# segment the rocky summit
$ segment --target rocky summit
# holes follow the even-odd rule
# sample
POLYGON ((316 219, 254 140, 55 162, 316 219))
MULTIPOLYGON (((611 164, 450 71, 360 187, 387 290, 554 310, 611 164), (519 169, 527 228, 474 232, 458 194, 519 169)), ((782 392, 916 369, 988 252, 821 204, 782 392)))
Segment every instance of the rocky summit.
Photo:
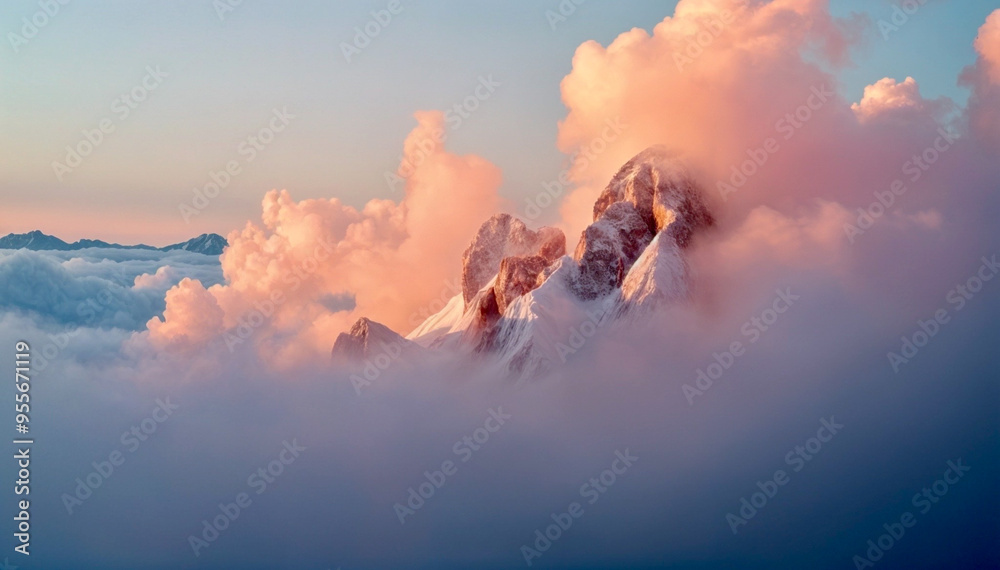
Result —
POLYGON ((383 325, 367 318, 362 317, 354 324, 349 332, 341 333, 336 340, 332 350, 332 356, 336 359, 354 362, 358 362, 373 358, 380 354, 386 354, 395 358, 403 351, 421 350, 419 346, 383 325))
POLYGON ((701 187, 680 158, 661 145, 644 150, 622 166, 595 201, 592 222, 582 233, 572 255, 567 255, 565 235, 558 228, 544 227, 534 231, 510 214, 496 214, 483 223, 462 257, 462 291, 441 313, 431 316, 405 339, 386 327, 364 318, 336 340, 333 353, 356 360, 368 357, 378 343, 488 355, 509 374, 524 380, 538 375, 560 360, 566 361, 566 339, 575 326, 588 321, 595 327, 648 314, 660 304, 682 301, 689 293, 689 276, 684 252, 697 234, 715 224, 701 187))
POLYGON ((462 275, 463 296, 467 305, 484 286, 497 275, 502 260, 507 257, 540 256, 550 263, 565 254, 566 240, 562 231, 556 228, 544 227, 536 232, 528 229, 524 222, 505 213, 493 216, 484 222, 463 255, 462 275))

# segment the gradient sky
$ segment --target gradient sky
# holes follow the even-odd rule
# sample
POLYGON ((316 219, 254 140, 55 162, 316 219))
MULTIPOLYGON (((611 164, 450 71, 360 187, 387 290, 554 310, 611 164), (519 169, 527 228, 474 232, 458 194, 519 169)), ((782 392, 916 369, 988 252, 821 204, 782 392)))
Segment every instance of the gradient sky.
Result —
MULTIPOLYGON (((7 36, 40 8, 32 0, 0 4, 0 28, 6 39, 0 47, 0 141, 0 234, 40 229, 68 240, 91 238, 162 245, 206 232, 225 233, 259 217, 261 197, 272 188, 287 188, 296 199, 335 196, 356 207, 375 197, 402 198, 385 184, 384 173, 397 167, 404 137, 416 125, 411 113, 420 109, 446 109, 472 93, 480 76, 492 75, 502 86, 450 137, 450 150, 481 155, 503 169, 502 195, 516 207, 565 167, 566 158, 556 147, 557 124, 567 113, 560 99, 559 80, 569 72, 575 48, 590 38, 604 45, 632 26, 649 30, 673 11, 676 2, 588 2, 552 31, 543 13, 558 2, 455 2, 426 5, 403 2, 403 11, 348 65, 339 47, 386 2, 325 3, 245 1, 221 22, 209 0, 179 3, 104 1, 68 4, 16 54, 7 36), (190 225, 181 218, 177 206, 208 181, 208 173, 237 158, 239 142, 267 124, 272 108, 285 107, 297 117, 190 225), (82 129, 92 129, 111 112, 112 101, 141 81, 147 66, 158 66, 170 76, 117 128, 83 164, 59 183, 50 164, 65 157, 65 145, 79 142, 82 129)), ((932 2, 886 41, 871 27, 864 53, 853 53, 855 64, 839 72, 841 92, 851 101, 859 100, 864 86, 884 77, 916 76, 925 97, 947 96, 963 102, 968 92, 954 83, 958 72, 976 59, 970 43, 995 1, 964 1, 960 11, 932 2)), ((891 14, 891 2, 833 0, 832 9, 837 17, 864 10, 874 22, 891 14)))

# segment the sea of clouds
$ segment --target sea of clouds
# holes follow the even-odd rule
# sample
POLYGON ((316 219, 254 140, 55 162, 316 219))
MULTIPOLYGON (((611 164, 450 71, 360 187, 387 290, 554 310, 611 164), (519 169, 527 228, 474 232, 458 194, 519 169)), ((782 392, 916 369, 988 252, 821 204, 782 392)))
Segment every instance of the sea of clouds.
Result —
POLYGON ((1000 564, 997 477, 1000 280, 987 279, 1000 250, 998 235, 1000 11, 989 17, 975 42, 978 61, 956 74, 972 94, 966 106, 921 97, 916 80, 876 78, 856 103, 828 91, 864 29, 862 20, 836 21, 820 1, 684 1, 651 34, 632 29, 607 46, 581 44, 561 88, 568 110, 558 141, 568 155, 598 137, 608 118, 619 117, 630 127, 574 184, 557 221, 574 243, 599 190, 622 163, 650 144, 664 143, 690 156, 720 215, 719 228, 694 243, 690 258, 694 298, 631 326, 604 326, 546 378, 520 385, 489 373, 480 358, 397 359, 360 391, 349 378, 360 371, 330 362, 332 340, 361 315, 406 330, 458 275, 461 253, 481 221, 507 204, 497 195, 500 172, 484 158, 419 145, 442 123, 441 113, 421 113, 403 149, 423 153, 400 203, 376 199, 358 211, 334 199, 295 201, 286 190, 266 194, 260 223, 232 232, 222 260, 185 252, 101 251, 0 253, 0 350, 26 339, 47 363, 32 379, 33 503, 37 563, 45 567, 104 568, 492 568, 531 567, 850 568, 903 512, 919 513, 917 523, 871 563, 884 568, 985 567, 1000 564), (735 14, 705 52, 680 67, 672 56, 721 9, 735 14), (972 469, 924 513, 911 500, 960 459, 972 469), (279 292, 284 300, 237 346, 224 342, 245 316, 279 292), (117 450, 126 459, 88 493, 76 491, 117 450), (757 501, 779 469, 790 479, 751 513, 742 501, 757 501), (214 523, 243 493, 251 500, 235 519, 214 523), (566 529, 549 532, 576 501, 583 511, 566 529), (638 458, 611 481, 618 452, 638 458), (818 440, 823 421, 844 426, 825 442, 818 440), (160 422, 155 411, 167 399, 176 408, 160 422), (796 446, 815 450, 798 466, 796 446), (743 169, 763 148, 768 160, 743 169), (941 130, 958 135, 945 150, 941 130), (908 189, 893 193, 896 178, 908 189))

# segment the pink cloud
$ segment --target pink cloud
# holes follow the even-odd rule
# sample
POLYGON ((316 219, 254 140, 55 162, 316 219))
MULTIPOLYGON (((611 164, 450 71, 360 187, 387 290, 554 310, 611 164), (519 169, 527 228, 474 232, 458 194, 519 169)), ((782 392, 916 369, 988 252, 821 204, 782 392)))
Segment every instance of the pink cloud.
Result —
POLYGON ((703 238, 692 262, 697 290, 737 296, 748 281, 772 281, 778 275, 815 271, 854 286, 891 269, 893 285, 934 290, 944 267, 957 266, 958 258, 945 250, 975 256, 984 239, 984 225, 966 223, 996 203, 988 189, 995 188, 996 168, 986 149, 966 137, 947 143, 938 129, 961 133, 971 130, 981 140, 1000 138, 1000 97, 990 71, 1000 59, 997 39, 1000 11, 991 15, 975 43, 980 59, 965 79, 975 89, 965 115, 950 99, 924 99, 917 78, 875 78, 854 103, 841 94, 830 70, 845 62, 852 47, 862 43, 858 16, 842 22, 831 17, 827 1, 800 0, 749 2, 734 0, 680 0, 675 13, 658 24, 651 35, 638 29, 621 34, 606 47, 592 41, 580 45, 561 87, 567 114, 559 128, 558 147, 568 154, 590 147, 610 118, 629 127, 587 166, 570 172, 575 185, 560 205, 563 226, 571 243, 592 217, 592 203, 615 170, 634 153, 653 144, 665 144, 692 163, 718 214, 719 234, 703 238), (845 226, 858 223, 859 209, 868 209, 898 179, 907 187, 884 211, 857 244, 848 240, 845 226))
POLYGON ((563 100, 570 111, 560 125, 558 146, 568 154, 587 147, 600 133, 607 119, 619 118, 629 126, 620 139, 599 156, 586 171, 572 173, 578 188, 561 204, 565 230, 573 237, 590 221, 590 206, 604 184, 622 163, 643 148, 658 143, 680 150, 701 168, 707 182, 723 178, 731 166, 744 160, 748 149, 769 137, 784 136, 776 131, 776 122, 812 99, 824 108, 811 110, 809 131, 830 132, 835 115, 846 108, 833 92, 837 82, 808 55, 836 64, 842 63, 856 30, 856 22, 839 22, 830 16, 825 2, 817 0, 782 0, 766 3, 737 0, 681 0, 674 15, 657 24, 651 36, 638 28, 622 34, 606 48, 592 41, 580 45, 573 59, 573 70, 561 83, 563 100), (827 94, 820 101, 813 95, 814 89, 827 94))
POLYGON ((962 84, 972 89, 968 111, 970 126, 977 137, 991 145, 995 151, 1000 149, 1000 8, 989 15, 985 23, 980 28, 974 46, 978 54, 977 62, 965 70, 961 77, 962 84))
POLYGON ((1000 8, 991 13, 984 24, 980 29, 974 45, 993 84, 1000 84, 1000 8))
POLYGON ((911 77, 907 77, 902 83, 887 77, 865 88, 863 99, 859 103, 855 103, 850 106, 861 123, 877 120, 886 117, 895 117, 905 120, 915 116, 925 115, 934 102, 927 101, 921 96, 917 82, 911 77))
POLYGON ((154 317, 148 322, 149 334, 158 341, 161 346, 174 348, 179 347, 185 348, 194 347, 206 342, 222 331, 223 311, 212 294, 205 290, 198 281, 186 278, 166 292, 167 307, 164 312, 164 321, 154 317))
POLYGON ((360 316, 368 316, 400 331, 411 329, 423 319, 413 317, 432 300, 445 294, 461 273, 461 254, 482 221, 498 211, 502 203, 496 192, 502 179, 499 170, 481 157, 449 154, 438 141, 443 130, 443 115, 439 112, 418 112, 418 124, 404 142, 404 159, 397 174, 406 179, 405 196, 401 202, 373 198, 361 210, 342 204, 337 198, 295 201, 287 190, 271 190, 263 199, 261 225, 250 223, 228 235, 230 245, 221 258, 226 284, 204 289, 199 283, 187 281, 168 292, 165 321, 155 318, 149 322, 150 339, 159 346, 198 343, 221 337, 230 344, 264 346, 274 362, 289 363, 300 357, 328 353, 334 338, 360 316), (354 308, 333 312, 322 301, 332 294, 354 296, 354 308), (243 340, 237 332, 248 327, 251 332, 243 340), (212 319, 197 317, 207 310, 212 319), (267 319, 257 319, 256 314, 268 314, 267 319))

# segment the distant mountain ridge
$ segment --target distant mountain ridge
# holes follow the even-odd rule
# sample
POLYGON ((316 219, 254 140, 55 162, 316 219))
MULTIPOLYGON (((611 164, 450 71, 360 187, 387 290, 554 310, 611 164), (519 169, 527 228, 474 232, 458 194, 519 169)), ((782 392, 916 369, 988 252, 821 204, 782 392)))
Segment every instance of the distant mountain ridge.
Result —
POLYGON ((61 251, 68 251, 92 248, 137 249, 165 251, 182 250, 209 255, 220 255, 228 244, 225 238, 217 234, 203 234, 193 239, 159 248, 143 244, 133 245, 123 245, 96 240, 84 239, 72 243, 68 243, 56 237, 35 230, 27 233, 19 234, 12 233, 0 238, 0 249, 56 250, 61 251))

